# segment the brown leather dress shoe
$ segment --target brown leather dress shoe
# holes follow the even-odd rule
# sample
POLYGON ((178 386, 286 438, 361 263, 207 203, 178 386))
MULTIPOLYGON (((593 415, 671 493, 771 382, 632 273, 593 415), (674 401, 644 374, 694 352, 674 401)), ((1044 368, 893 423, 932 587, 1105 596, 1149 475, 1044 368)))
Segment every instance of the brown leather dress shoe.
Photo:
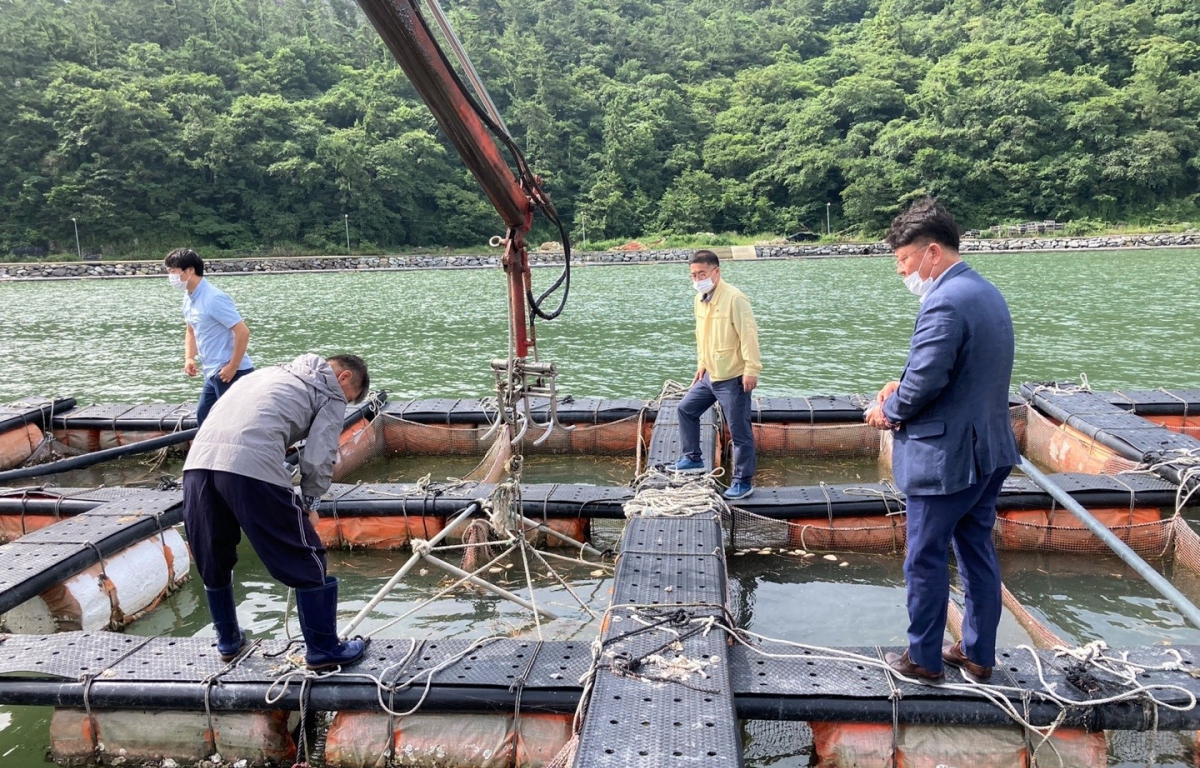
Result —
POLYGON ((885 654, 885 660, 888 666, 903 676, 933 683, 940 682, 944 679, 944 672, 933 672, 918 665, 911 660, 907 649, 901 654, 889 653, 885 654))
POLYGON ((989 680, 993 672, 993 668, 980 665, 970 661, 961 648, 961 642, 957 642, 943 647, 942 656, 944 663, 963 669, 973 679, 980 682, 989 680))

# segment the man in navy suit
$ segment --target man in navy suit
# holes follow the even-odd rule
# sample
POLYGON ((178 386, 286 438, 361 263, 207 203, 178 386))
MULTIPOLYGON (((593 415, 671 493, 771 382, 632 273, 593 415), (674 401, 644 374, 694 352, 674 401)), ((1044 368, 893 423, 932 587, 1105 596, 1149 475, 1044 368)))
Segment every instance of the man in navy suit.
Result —
POLYGON ((996 517, 996 501, 1003 482, 1020 457, 1010 421, 1008 398, 1014 355, 1014 332, 1007 304, 997 288, 960 260, 958 226, 949 211, 933 198, 917 202, 893 220, 885 240, 895 253, 898 274, 921 301, 907 362, 899 381, 886 384, 864 418, 875 428, 893 431, 893 470, 896 483, 907 496, 908 551, 904 565, 908 593, 909 647, 903 654, 887 654, 888 665, 905 676, 935 681, 943 677, 944 662, 960 668, 976 679, 989 679, 995 660, 996 634, 1001 612, 1001 584, 998 560, 991 536, 996 517), (952 541, 965 594, 962 642, 943 647, 949 592, 948 551, 952 541))

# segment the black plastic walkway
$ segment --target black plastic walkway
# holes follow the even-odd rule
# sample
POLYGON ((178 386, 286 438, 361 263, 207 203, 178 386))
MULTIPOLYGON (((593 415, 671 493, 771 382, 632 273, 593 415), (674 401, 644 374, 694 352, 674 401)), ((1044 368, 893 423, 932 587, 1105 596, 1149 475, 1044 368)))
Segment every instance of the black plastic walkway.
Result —
POLYGON ((182 494, 177 492, 141 491, 122 495, 80 514, 27 534, 15 541, 0 547, 0 613, 5 612, 98 562, 181 521, 182 517, 182 494))
MULTIPOLYGON (((435 484, 425 487, 400 483, 334 484, 321 505, 322 517, 401 516, 446 516, 464 508, 473 500, 490 495, 495 485, 471 482, 459 485, 435 484)), ((741 509, 769 518, 794 519, 894 514, 903 504, 903 496, 889 483, 861 483, 812 486, 757 486, 754 495, 737 503, 741 509)), ((630 487, 556 483, 522 485, 524 513, 532 518, 576 517, 624 519, 624 505, 635 494, 630 487)), ((1075 473, 1051 474, 1052 479, 1086 507, 1173 507, 1177 486, 1161 478, 1141 474, 1116 477, 1075 473)), ((118 488, 93 489, 44 486, 0 490, 0 515, 76 515, 114 499, 146 491, 118 488)), ((1025 476, 1014 476, 1007 479, 997 504, 1000 510, 1050 509, 1053 505, 1052 497, 1025 476)))
MULTIPOLYGON (((894 705, 897 722, 1001 726, 1013 724, 999 708, 969 691, 896 682, 879 668, 843 661, 767 658, 736 644, 720 656, 726 677, 682 683, 647 683, 614 675, 595 689, 583 730, 588 744, 601 748, 595 764, 610 764, 616 755, 634 755, 627 765, 649 765, 640 752, 652 749, 662 765, 680 742, 707 750, 729 748, 730 733, 697 742, 679 738, 679 729, 718 733, 706 718, 719 702, 725 727, 737 728, 725 702, 729 701, 742 719, 892 722, 894 705), (628 704, 608 716, 620 723, 594 722, 607 711, 598 699, 602 690, 628 704), (731 698, 695 689, 721 685, 731 698), (637 734, 656 730, 657 748, 637 734), (699 695, 699 704, 674 700, 699 695), (609 747, 616 739, 629 747, 609 747)), ((261 641, 241 660, 227 666, 219 661, 211 638, 150 638, 111 632, 72 632, 49 635, 0 635, 0 705, 33 705, 84 708, 84 695, 92 708, 203 710, 206 694, 214 711, 299 710, 299 685, 293 685, 273 706, 266 703, 267 690, 281 673, 283 652, 302 653, 302 647, 283 640, 261 641)), ((573 712, 583 691, 580 679, 591 667, 590 643, 500 639, 435 673, 422 713, 512 711, 519 697, 522 711, 573 712)), ((1088 705, 1127 690, 1099 672, 1081 675, 1072 663, 1047 651, 1037 651, 1045 679, 1059 695, 1080 702, 1068 710, 1064 726, 1094 729, 1153 730, 1155 712, 1139 703, 1088 705)), ((412 708, 424 694, 425 671, 459 654, 471 644, 466 640, 422 640, 406 665, 414 640, 373 640, 365 659, 345 671, 388 675, 382 680, 385 702, 392 694, 395 708, 412 708)), ((1036 725, 1049 725, 1062 710, 1042 697, 1032 654, 1023 649, 1000 649, 1002 664, 993 683, 1029 690, 1029 720, 1036 725)), ((311 683, 310 706, 321 711, 378 711, 379 687, 364 677, 329 677, 311 683)), ((1178 671, 1146 672, 1138 681, 1146 685, 1174 685, 1200 697, 1200 681, 1190 673, 1200 665, 1200 646, 1173 646, 1183 664, 1178 671)), ((1181 711, 1158 707, 1159 730, 1200 729, 1200 709, 1181 711)), ((1129 659, 1152 666, 1175 661, 1168 648, 1130 648, 1129 659)), ((1181 691, 1155 691, 1160 701, 1186 707, 1189 698, 1181 691)), ((803 651, 780 643, 760 646, 768 653, 803 655, 803 651)), ((1023 693, 999 691, 1024 712, 1023 693)), ((875 658, 887 648, 846 648, 875 658)), ((684 644, 693 652, 706 650, 707 638, 684 644)), ((723 632, 710 632, 714 645, 725 646, 723 632)), ((637 651, 631 638, 620 646, 637 651)))

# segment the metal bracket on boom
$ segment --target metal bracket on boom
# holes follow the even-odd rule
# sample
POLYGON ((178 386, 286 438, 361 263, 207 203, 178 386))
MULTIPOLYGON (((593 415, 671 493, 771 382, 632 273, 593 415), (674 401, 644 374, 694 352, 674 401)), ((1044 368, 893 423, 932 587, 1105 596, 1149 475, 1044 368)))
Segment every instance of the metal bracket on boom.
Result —
POLYGON ((559 421, 557 411, 558 397, 556 381, 557 371, 554 363, 529 361, 524 358, 515 358, 511 361, 504 359, 493 359, 491 365, 495 378, 500 417, 484 437, 488 439, 503 423, 511 426, 512 444, 518 444, 530 428, 545 430, 543 434, 533 441, 533 445, 542 445, 556 428, 568 432, 574 429, 574 425, 564 425, 559 421), (547 422, 541 423, 536 421, 532 412, 533 406, 531 401, 535 396, 548 398, 549 414, 547 422))

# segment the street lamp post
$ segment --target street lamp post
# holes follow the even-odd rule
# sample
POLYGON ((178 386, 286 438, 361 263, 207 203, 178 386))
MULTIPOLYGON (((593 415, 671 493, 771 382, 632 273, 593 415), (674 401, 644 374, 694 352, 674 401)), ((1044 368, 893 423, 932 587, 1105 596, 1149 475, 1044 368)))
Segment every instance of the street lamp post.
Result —
POLYGON ((827 235, 831 235, 831 218, 830 220, 831 212, 831 202, 827 202, 827 235))
POLYGON ((75 236, 77 248, 77 256, 81 261, 82 259, 80 243, 77 220, 76 217, 71 217, 74 227, 75 236))
POLYGON ((348 224, 348 213, 344 214, 346 241, 347 254, 351 253, 350 252, 350 238, 348 224))

